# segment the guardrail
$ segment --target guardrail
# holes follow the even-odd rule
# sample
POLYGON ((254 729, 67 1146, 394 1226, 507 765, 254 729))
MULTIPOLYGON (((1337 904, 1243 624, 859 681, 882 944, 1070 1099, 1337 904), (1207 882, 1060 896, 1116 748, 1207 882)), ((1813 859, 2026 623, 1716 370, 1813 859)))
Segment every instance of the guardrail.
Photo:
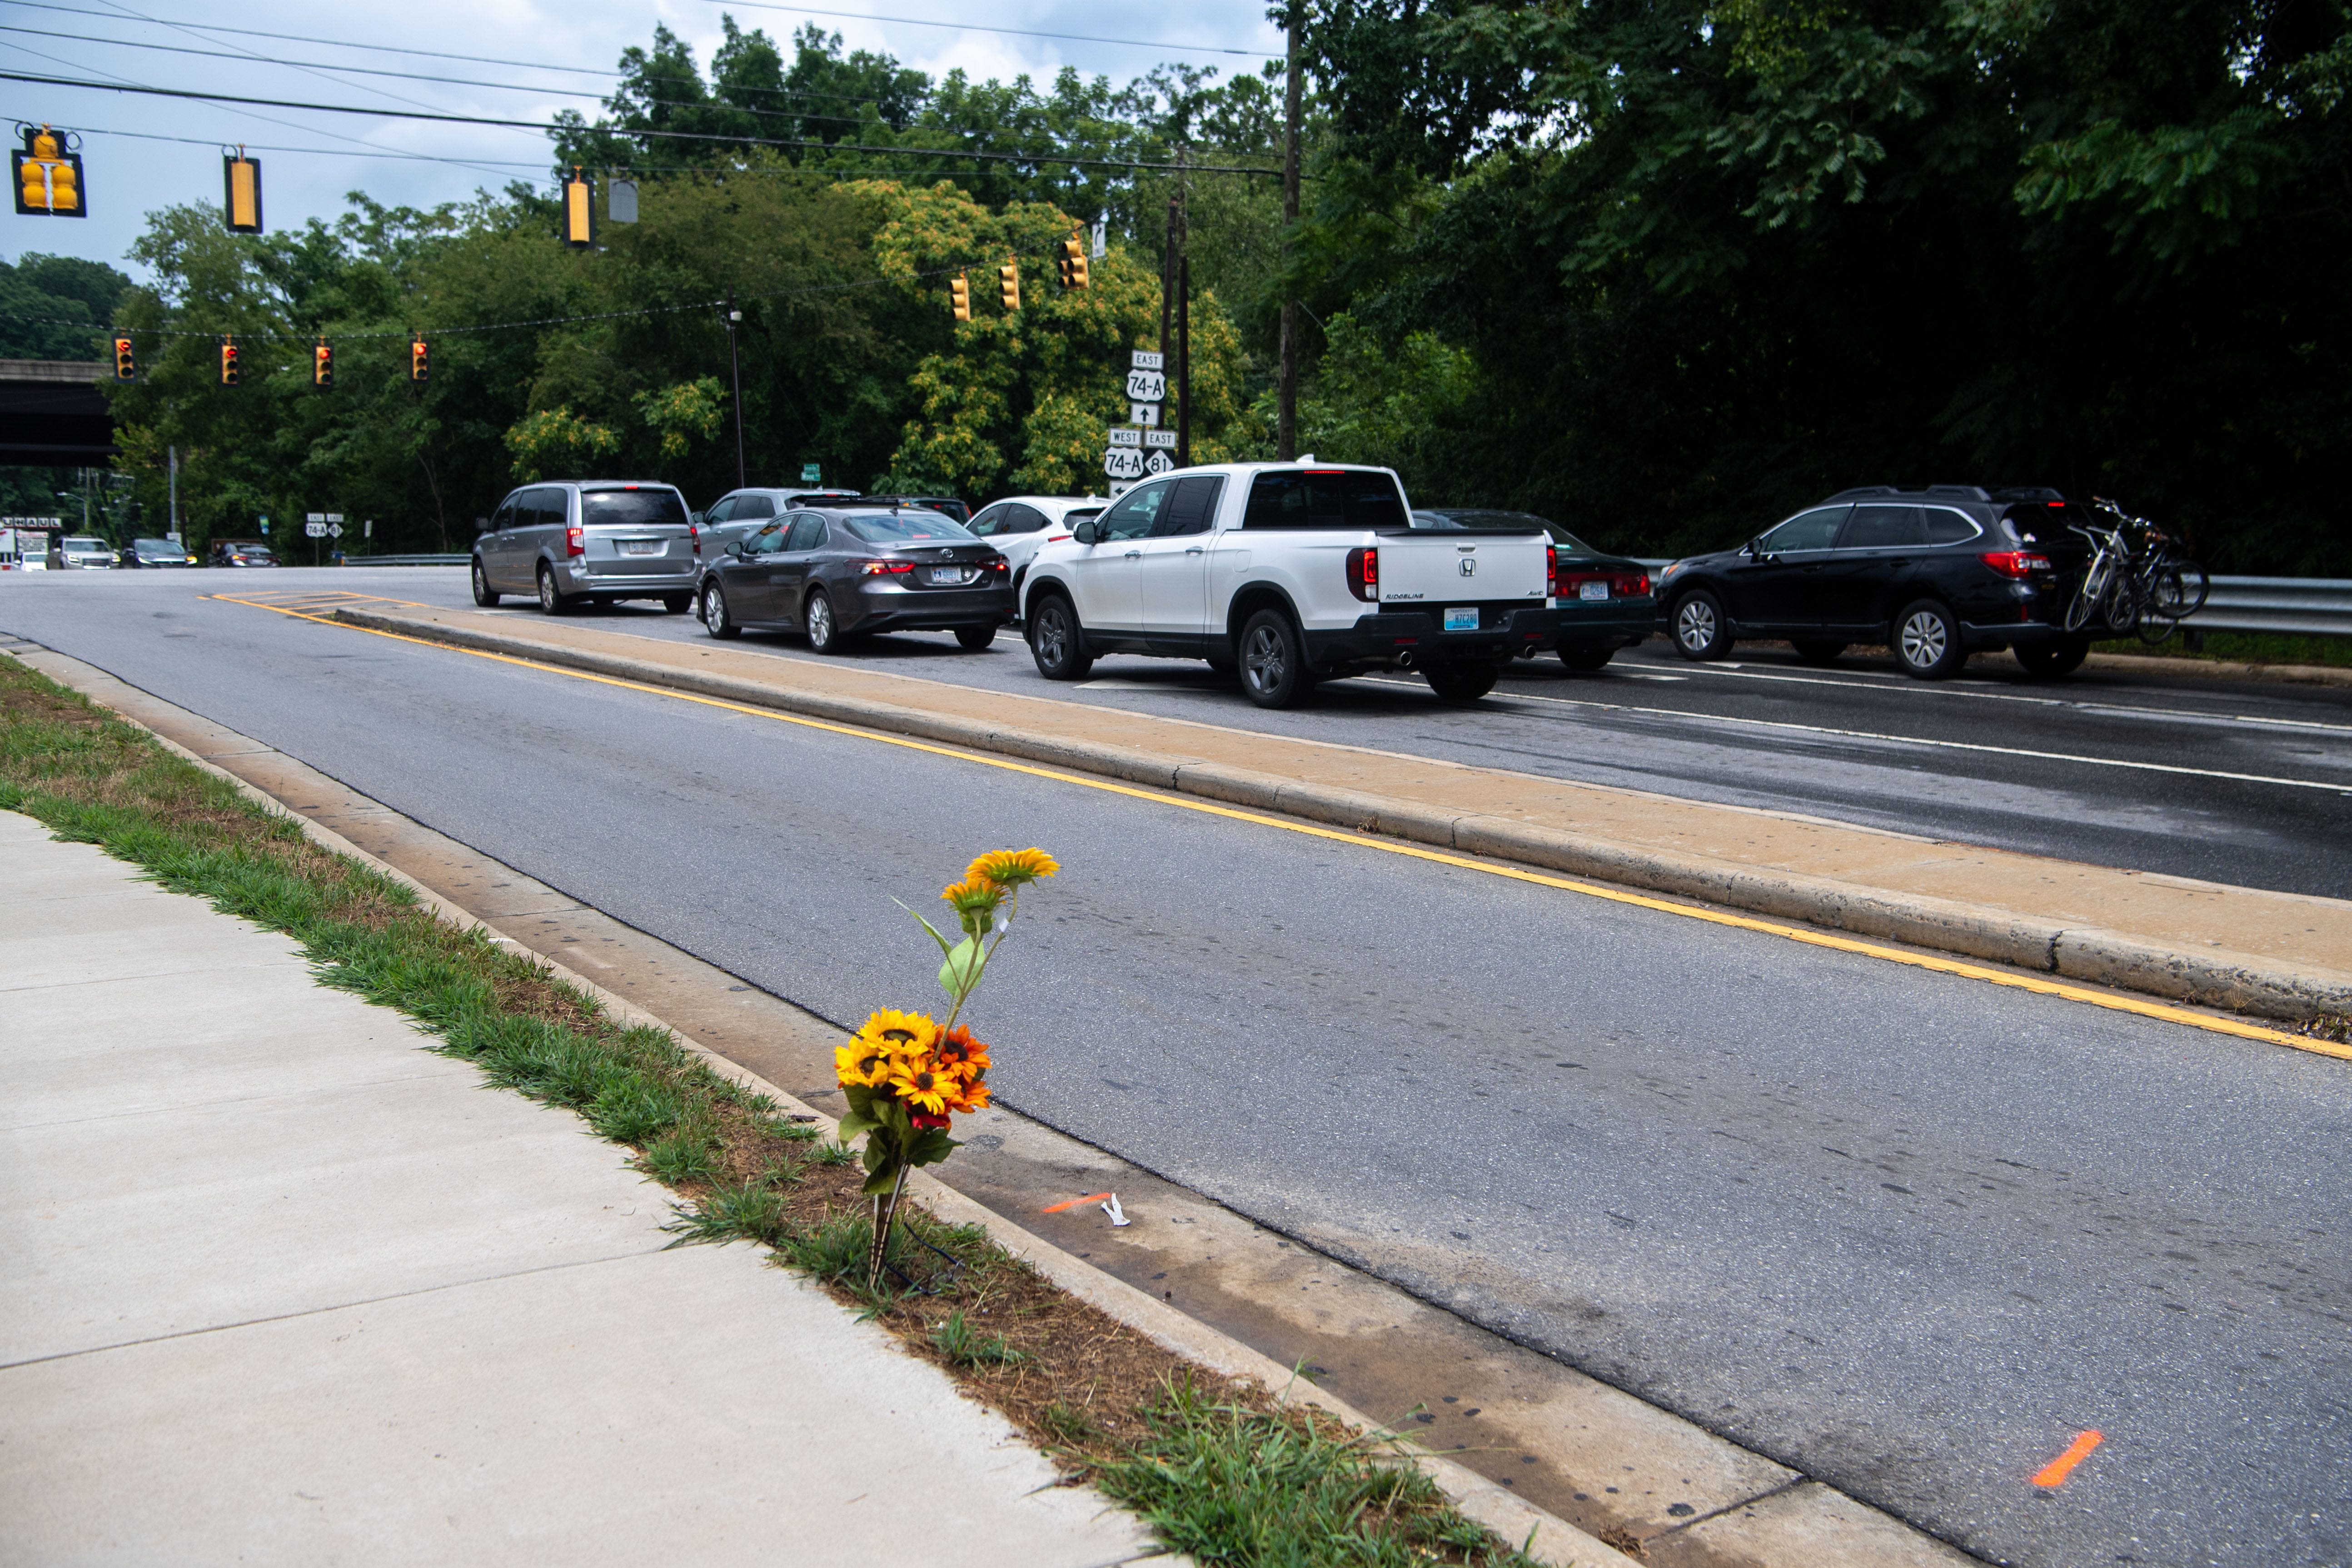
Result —
POLYGON ((2352 579, 2310 579, 2278 577, 2213 576, 2205 605, 2181 623, 2185 629, 2266 632, 2303 635, 2352 636, 2352 579))
POLYGON ((466 566, 471 559, 467 553, 445 554, 402 554, 346 556, 343 563, 348 566, 466 566))

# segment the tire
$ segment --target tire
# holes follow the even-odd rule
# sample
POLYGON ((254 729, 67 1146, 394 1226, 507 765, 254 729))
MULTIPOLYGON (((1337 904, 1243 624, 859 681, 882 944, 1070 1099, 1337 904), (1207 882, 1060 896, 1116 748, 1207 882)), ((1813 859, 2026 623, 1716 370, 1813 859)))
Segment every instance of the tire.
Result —
POLYGON ((996 626, 956 627, 955 634, 959 646, 964 650, 970 652, 982 651, 992 646, 996 635, 996 626))
POLYGON ((1922 599, 1905 607, 1892 622, 1890 641, 1905 673, 1922 679, 1943 679, 1958 672, 1969 657, 1961 643, 1961 627, 1950 610, 1938 601, 1922 599))
POLYGON ((538 568, 537 578, 539 605, 543 615, 557 616, 565 614, 572 607, 573 600, 558 590, 551 567, 542 562, 538 568))
POLYGON ((1312 689, 1298 634, 1285 611, 1265 608, 1251 616, 1242 631, 1240 668, 1244 692, 1256 706, 1268 709, 1286 709, 1297 706, 1312 689))
POLYGON ((1572 671, 1587 673, 1598 672, 1610 663, 1616 650, 1612 647, 1576 647, 1564 645, 1559 648, 1558 655, 1564 667, 1572 671))
POLYGON ((734 620, 720 586, 715 582, 707 585, 702 595, 701 621, 711 637, 722 640, 739 638, 741 635, 741 628, 734 620))
POLYGON ((660 601, 663 611, 667 614, 675 615, 687 612, 694 604, 694 595, 690 594, 665 595, 660 601))
POLYGON ((819 654, 830 656, 841 651, 844 641, 828 595, 820 588, 811 594, 804 606, 803 618, 811 650, 819 654))
POLYGON ((1093 658, 1087 649, 1084 631, 1072 602, 1061 593, 1042 590, 1030 605, 1025 634, 1039 673, 1048 680, 1073 681, 1083 679, 1092 668, 1093 658))
POLYGON ((1835 663, 1849 645, 1843 642, 1809 639, 1792 642, 1792 645, 1801 661, 1809 666, 1826 667, 1835 663))
POLYGON ((472 561, 470 573, 473 601, 480 607, 495 607, 500 604, 502 595, 489 587, 482 563, 478 557, 472 561))
POLYGON ((2063 640, 2012 647, 2012 653, 2020 664, 2033 677, 2045 679, 2059 679, 2073 672, 2084 663, 2089 650, 2088 639, 2070 637, 2063 640))
POLYGON ((1673 638, 1677 653, 1694 661, 1719 659, 1729 653, 1733 645, 1728 621, 1719 599, 1709 590, 1696 590, 1675 602, 1671 623, 1673 638))
POLYGON ((1501 671, 1496 665, 1457 663, 1431 665, 1423 671, 1425 679, 1440 700, 1450 705, 1466 706, 1475 703, 1490 693, 1501 671))

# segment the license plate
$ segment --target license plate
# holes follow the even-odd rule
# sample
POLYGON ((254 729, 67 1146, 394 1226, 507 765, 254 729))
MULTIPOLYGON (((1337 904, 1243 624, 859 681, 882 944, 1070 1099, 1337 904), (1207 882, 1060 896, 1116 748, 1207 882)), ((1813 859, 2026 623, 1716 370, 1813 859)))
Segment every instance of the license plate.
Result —
POLYGON ((935 585, 957 585, 968 584, 977 575, 976 569, 954 566, 932 567, 928 572, 927 581, 935 585))
POLYGON ((1585 601, 1606 601, 1610 595, 1609 584, 1605 582, 1588 581, 1580 584, 1579 599, 1585 601))
POLYGON ((621 553, 629 556, 649 556, 662 553, 664 547, 663 541, 639 541, 625 540, 618 542, 621 553))
POLYGON ((1444 630, 1450 631, 1477 630, 1480 624, 1480 615, 1477 606, 1448 607, 1444 611, 1444 630))

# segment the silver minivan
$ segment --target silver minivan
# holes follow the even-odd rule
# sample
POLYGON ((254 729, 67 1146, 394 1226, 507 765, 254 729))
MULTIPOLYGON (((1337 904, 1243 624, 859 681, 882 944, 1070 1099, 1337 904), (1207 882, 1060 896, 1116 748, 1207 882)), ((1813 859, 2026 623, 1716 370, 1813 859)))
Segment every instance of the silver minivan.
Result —
POLYGON ((535 596, 544 613, 560 614, 583 601, 604 605, 625 599, 657 599, 667 612, 683 613, 693 602, 697 572, 692 527, 684 499, 673 486, 652 481, 572 480, 521 487, 505 498, 477 541, 470 567, 475 603, 487 607, 497 605, 503 594, 535 596))

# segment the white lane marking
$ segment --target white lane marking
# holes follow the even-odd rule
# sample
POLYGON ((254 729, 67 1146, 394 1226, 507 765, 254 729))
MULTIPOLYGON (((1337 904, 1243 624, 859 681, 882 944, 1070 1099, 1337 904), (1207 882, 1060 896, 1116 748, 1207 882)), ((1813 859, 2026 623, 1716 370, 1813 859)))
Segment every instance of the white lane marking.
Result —
MULTIPOLYGON (((1926 747, 2023 757, 2172 774, 2256 783, 2352 795, 2352 784, 2302 780, 2135 761, 2053 752, 2021 748, 1903 736, 1830 727, 1659 709, 1625 704, 1510 693, 1507 700, 1539 702, 1726 724, 1926 747)), ((1409 683, 1375 678, 1361 678, 1371 683, 1406 687, 1409 683)))

